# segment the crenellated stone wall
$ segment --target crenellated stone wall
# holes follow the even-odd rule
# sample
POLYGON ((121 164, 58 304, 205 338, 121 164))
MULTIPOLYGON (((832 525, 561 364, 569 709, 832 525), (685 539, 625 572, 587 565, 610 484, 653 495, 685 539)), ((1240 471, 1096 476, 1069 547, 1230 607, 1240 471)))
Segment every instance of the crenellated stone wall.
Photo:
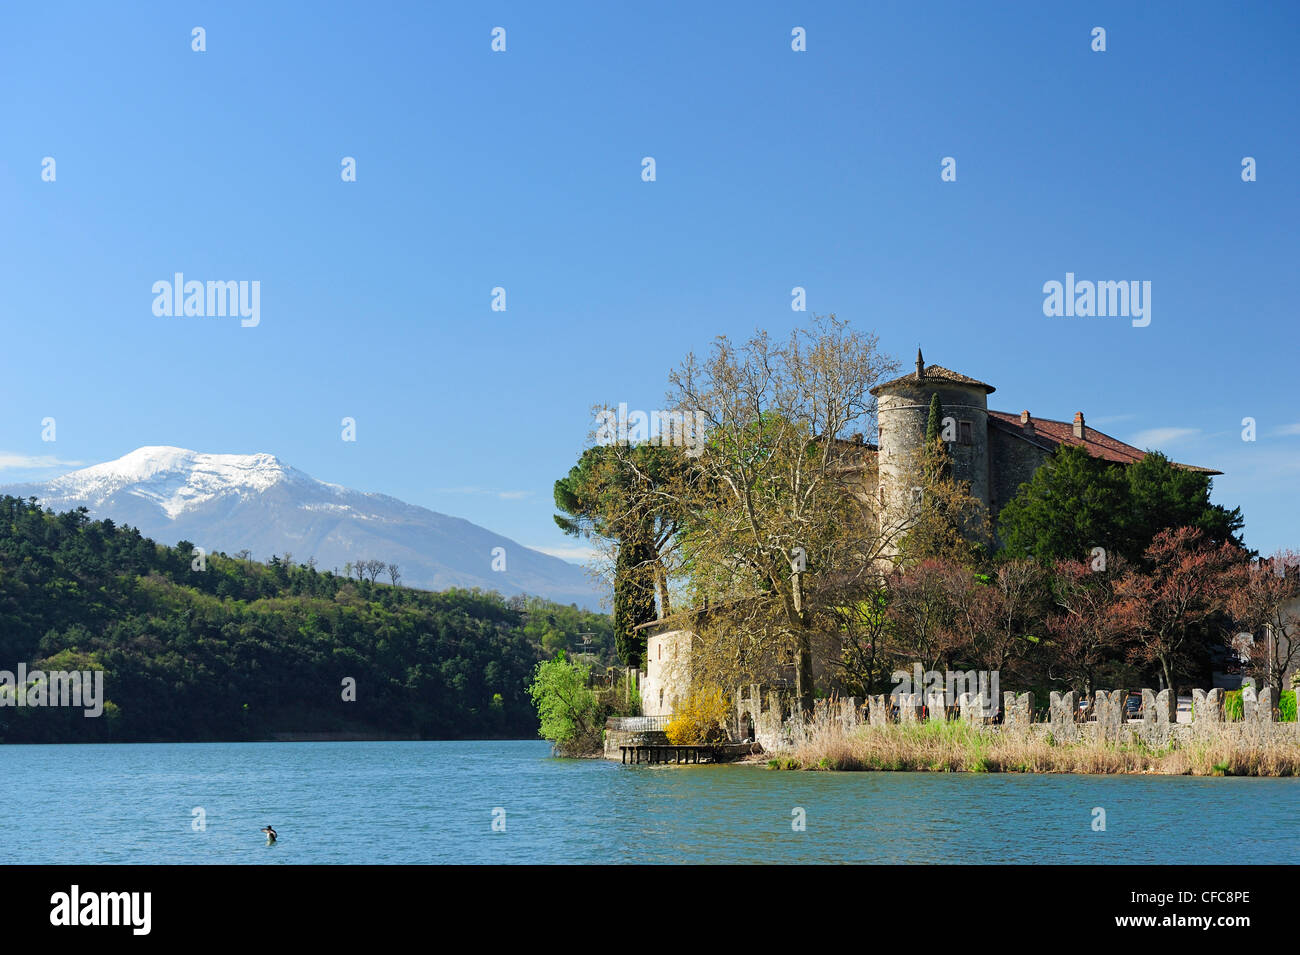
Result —
POLYGON ((959 718, 983 725, 996 732, 1023 732, 1059 743, 1096 742, 1141 742, 1155 747, 1207 738, 1216 734, 1230 739, 1293 740, 1300 736, 1300 723, 1277 723, 1272 691, 1267 689, 1245 695, 1244 720, 1231 723, 1224 721, 1223 690, 1193 690, 1192 723, 1177 723, 1177 696, 1168 690, 1141 689, 1142 707, 1134 719, 1125 711, 1129 690, 1096 691, 1086 714, 1079 709, 1079 695, 1073 691, 1051 691, 1048 713, 1036 714, 1032 693, 1003 692, 999 707, 1001 722, 985 715, 973 694, 959 701, 956 707, 944 708, 941 699, 925 699, 921 693, 869 695, 863 702, 855 698, 819 701, 808 723, 799 717, 792 701, 771 691, 765 705, 754 711, 752 702, 760 697, 757 685, 747 693, 737 692, 737 720, 749 715, 758 729, 756 739, 767 751, 787 748, 805 738, 812 725, 839 721, 846 730, 959 718))
MULTIPOLYGON (((1232 722, 1225 721, 1222 690, 1193 690, 1192 723, 1176 722, 1176 696, 1168 690, 1141 689, 1142 705, 1138 718, 1129 718, 1126 710, 1127 690, 1096 691, 1087 717, 1080 711, 1078 693, 1051 691, 1046 718, 1037 722, 1032 693, 1003 692, 999 707, 1001 722, 985 714, 975 694, 965 694, 956 707, 942 707, 942 699, 925 699, 922 694, 876 694, 862 700, 852 697, 817 700, 814 711, 805 721, 789 692, 752 684, 735 690, 735 709, 728 731, 733 742, 756 741, 765 752, 787 749, 806 739, 812 727, 838 724, 847 733, 890 724, 959 719, 987 726, 990 731, 1025 733, 1057 743, 1096 742, 1139 742, 1155 747, 1215 738, 1259 741, 1300 739, 1300 723, 1278 723, 1272 689, 1243 693, 1243 720, 1232 722)), ((668 745, 663 731, 649 729, 651 718, 610 719, 606 724, 605 756, 618 760, 620 745, 655 743, 668 745)))

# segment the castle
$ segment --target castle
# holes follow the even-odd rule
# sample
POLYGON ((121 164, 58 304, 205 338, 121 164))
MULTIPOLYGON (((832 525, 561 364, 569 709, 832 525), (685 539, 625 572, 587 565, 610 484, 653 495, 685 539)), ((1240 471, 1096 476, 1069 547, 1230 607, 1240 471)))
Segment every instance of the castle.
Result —
MULTIPOLYGON (((994 386, 936 364, 926 365, 918 348, 915 371, 871 388, 878 405, 878 446, 854 439, 862 448, 860 475, 870 497, 878 499, 880 522, 902 527, 920 489, 912 487, 912 466, 925 441, 932 397, 938 394, 950 433, 945 435, 952 477, 969 485, 969 494, 984 506, 992 525, 1003 508, 1060 445, 1079 446, 1093 457, 1126 465, 1142 460, 1146 452, 1087 426, 1082 411, 1074 413, 1073 422, 1033 418, 1027 409, 1017 414, 988 409, 988 397, 994 386)), ((645 671, 640 682, 643 713, 651 717, 672 715, 676 702, 687 694, 694 638, 689 612, 640 626, 647 636, 645 671)), ((1207 468, 1177 463, 1173 466, 1209 475, 1223 473, 1207 468)))
MULTIPOLYGON (((969 485, 969 494, 984 506, 992 524, 1023 483, 1028 482, 1059 445, 1079 446, 1093 457, 1126 465, 1141 460, 1146 452, 1087 426, 1082 410, 1074 414, 1072 422, 1033 418, 1027 409, 1018 414, 988 409, 988 396, 996 389, 991 385, 938 365, 926 365, 918 348, 915 371, 870 389, 878 404, 878 446, 864 445, 868 455, 875 454, 877 467, 870 492, 878 495, 883 521, 900 507, 912 507, 914 490, 908 477, 911 463, 925 442, 931 398, 938 395, 949 433, 945 434, 952 477, 969 485)), ((1175 464, 1181 468, 1212 476, 1222 472, 1198 466, 1175 464)))

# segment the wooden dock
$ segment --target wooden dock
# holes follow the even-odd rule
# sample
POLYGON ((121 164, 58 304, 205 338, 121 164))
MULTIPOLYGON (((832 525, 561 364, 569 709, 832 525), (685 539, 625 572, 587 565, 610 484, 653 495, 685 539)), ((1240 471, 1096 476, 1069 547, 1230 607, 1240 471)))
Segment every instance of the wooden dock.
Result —
POLYGON ((696 764, 706 761, 711 762, 727 761, 755 751, 754 744, 675 744, 654 744, 620 745, 621 761, 625 764, 659 764, 663 763, 696 764))

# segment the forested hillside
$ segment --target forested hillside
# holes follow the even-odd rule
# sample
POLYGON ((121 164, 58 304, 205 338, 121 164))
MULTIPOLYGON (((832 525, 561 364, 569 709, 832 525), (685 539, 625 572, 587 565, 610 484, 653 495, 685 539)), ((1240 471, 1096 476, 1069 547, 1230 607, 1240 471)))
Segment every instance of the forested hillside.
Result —
POLYGON ((86 719, 80 710, 0 706, 0 738, 7 742, 259 739, 278 733, 363 733, 418 738, 536 736, 537 720, 525 688, 536 662, 561 648, 579 648, 585 639, 604 660, 613 652, 610 618, 534 599, 471 591, 432 593, 339 576, 274 558, 264 563, 216 554, 197 561, 190 542, 165 547, 109 520, 91 522, 83 509, 56 514, 17 497, 0 497, 0 669, 104 670, 104 716, 86 719), (355 680, 355 701, 345 700, 348 679, 355 680))

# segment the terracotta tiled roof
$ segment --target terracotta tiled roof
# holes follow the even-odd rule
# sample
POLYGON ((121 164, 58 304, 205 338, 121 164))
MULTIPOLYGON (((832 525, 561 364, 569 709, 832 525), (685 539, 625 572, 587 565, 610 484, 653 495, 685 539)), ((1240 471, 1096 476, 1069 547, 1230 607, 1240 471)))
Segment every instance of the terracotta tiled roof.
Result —
POLYGON ((915 372, 900 377, 878 385, 869 390, 872 395, 877 395, 882 391, 896 385, 923 385, 928 380, 932 379, 937 382, 946 382, 967 385, 984 389, 986 393, 991 393, 996 390, 993 386, 936 364, 925 365, 923 377, 918 378, 915 372))
MULTIPOLYGON (((1021 415, 989 410, 989 426, 999 428, 1050 451, 1062 444, 1084 447, 1091 456, 1114 462, 1127 464, 1141 460, 1146 456, 1146 452, 1085 425, 1083 440, 1074 436, 1072 423, 1032 417, 1033 431, 1026 430, 1021 421, 1021 415)), ((1175 466, 1187 470, 1213 475, 1223 474, 1217 470, 1174 462, 1175 466)))

